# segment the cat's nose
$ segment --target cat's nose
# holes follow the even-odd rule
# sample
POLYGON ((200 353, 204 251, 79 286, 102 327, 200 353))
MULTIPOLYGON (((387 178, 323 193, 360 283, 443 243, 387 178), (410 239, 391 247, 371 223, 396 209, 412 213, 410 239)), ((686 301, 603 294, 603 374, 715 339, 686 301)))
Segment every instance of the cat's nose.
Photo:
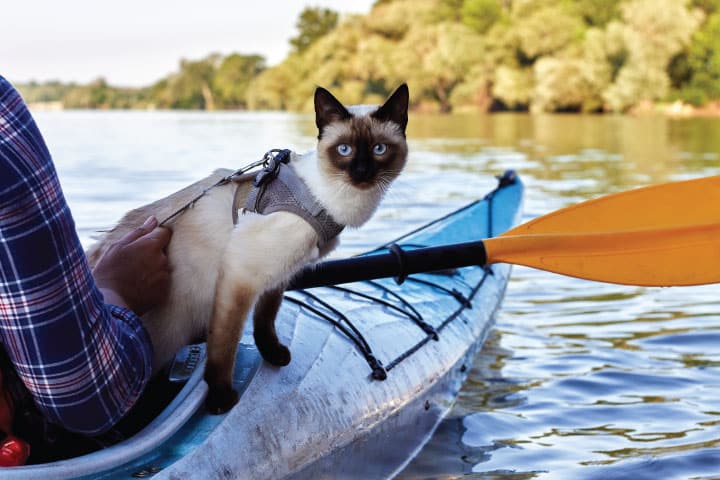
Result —
POLYGON ((372 181, 375 177, 377 173, 377 166, 369 159, 355 157, 350 165, 348 171, 350 178, 356 183, 363 183, 372 181))
POLYGON ((354 182, 359 183, 363 183, 372 181, 376 175, 376 169, 370 166, 359 166, 355 168, 350 168, 349 173, 350 177, 354 182))

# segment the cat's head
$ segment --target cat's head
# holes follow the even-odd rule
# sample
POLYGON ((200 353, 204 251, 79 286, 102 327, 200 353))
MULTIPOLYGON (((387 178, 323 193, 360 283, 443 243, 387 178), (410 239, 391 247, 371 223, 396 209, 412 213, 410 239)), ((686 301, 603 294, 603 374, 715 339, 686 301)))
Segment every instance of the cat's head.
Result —
POLYGON ((315 90, 314 101, 318 131, 318 158, 321 170, 326 174, 335 178, 341 178, 346 184, 361 190, 380 189, 385 190, 392 180, 396 178, 405 165, 408 151, 405 134, 408 118, 409 91, 407 85, 403 84, 380 106, 357 106, 345 107, 326 89, 320 87, 315 90))

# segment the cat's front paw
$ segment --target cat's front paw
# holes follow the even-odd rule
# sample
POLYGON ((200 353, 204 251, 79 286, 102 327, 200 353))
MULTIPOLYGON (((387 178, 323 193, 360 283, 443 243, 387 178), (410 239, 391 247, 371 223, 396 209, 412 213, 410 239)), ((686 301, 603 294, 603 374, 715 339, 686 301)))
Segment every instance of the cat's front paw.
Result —
POLYGON ((215 415, 223 414, 229 411, 239 400, 239 395, 230 385, 224 384, 216 384, 214 385, 209 385, 209 389, 205 404, 207 411, 212 414, 215 415))
POLYGON ((269 363, 275 366, 281 367, 286 366, 291 362, 291 353, 287 347, 279 343, 275 343, 274 345, 266 345, 262 346, 258 345, 262 357, 269 363))

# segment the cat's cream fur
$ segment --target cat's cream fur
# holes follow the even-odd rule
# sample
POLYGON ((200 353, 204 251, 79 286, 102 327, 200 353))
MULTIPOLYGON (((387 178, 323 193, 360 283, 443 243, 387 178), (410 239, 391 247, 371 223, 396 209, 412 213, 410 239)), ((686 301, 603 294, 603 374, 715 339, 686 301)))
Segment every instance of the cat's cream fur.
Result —
MULTIPOLYGON (((237 224, 233 225, 231 214, 236 184, 227 184, 212 189, 191 208, 170 223, 174 235, 167 251, 172 267, 170 294, 166 302, 143 316, 142 320, 153 342, 155 373, 167 364, 179 348, 207 334, 208 358, 205 377, 210 386, 208 406, 214 412, 224 412, 238 400, 230 385, 238 340, 248 313, 255 303, 255 328, 256 342, 266 360, 281 366, 290 361, 289 351, 276 340, 273 322, 284 286, 300 270, 327 254, 337 243, 336 239, 319 251, 317 232, 301 217, 283 211, 265 215, 247 213, 239 215, 237 224)), ((407 119, 407 87, 402 85, 382 107, 343 107, 323 88, 316 92, 316 120, 319 130, 318 149, 302 155, 293 154, 291 162, 317 199, 338 223, 355 228, 371 218, 388 186, 404 166, 407 154, 405 131, 407 119), (381 143, 389 145, 387 158, 360 156, 349 161, 336 153, 338 144, 356 142, 356 150, 381 143), (370 179, 369 168, 378 170, 370 179)), ((89 250, 88 257, 93 265, 108 246, 142 223, 151 214, 162 220, 231 171, 220 170, 203 180, 161 200, 129 212, 114 229, 89 250)), ((251 187, 248 180, 239 184, 243 199, 251 187)))

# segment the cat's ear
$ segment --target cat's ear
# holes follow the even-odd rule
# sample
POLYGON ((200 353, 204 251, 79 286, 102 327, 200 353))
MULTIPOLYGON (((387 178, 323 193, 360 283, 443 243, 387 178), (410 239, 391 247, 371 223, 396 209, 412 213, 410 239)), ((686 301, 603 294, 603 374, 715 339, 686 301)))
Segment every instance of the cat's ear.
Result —
POLYGON ((316 88, 314 98, 314 103, 316 115, 316 123, 320 136, 324 127, 330 123, 335 121, 339 121, 348 119, 352 116, 345 107, 327 90, 321 87, 316 88))
POLYGON ((401 84, 395 91, 377 111, 373 112, 371 116, 379 120, 386 121, 391 121, 399 125, 404 136, 408 120, 409 92, 407 84, 401 84))

